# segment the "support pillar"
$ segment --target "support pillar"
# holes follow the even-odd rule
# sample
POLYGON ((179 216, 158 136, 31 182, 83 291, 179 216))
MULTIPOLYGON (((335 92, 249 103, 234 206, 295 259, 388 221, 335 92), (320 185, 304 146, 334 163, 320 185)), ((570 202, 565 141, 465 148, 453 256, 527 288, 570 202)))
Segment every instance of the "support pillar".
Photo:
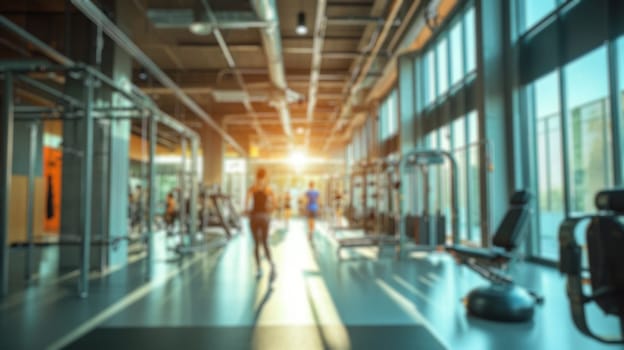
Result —
POLYGON ((25 278, 28 282, 32 278, 34 263, 33 259, 34 251, 34 213, 35 191, 35 177, 38 146, 38 124, 34 121, 30 126, 29 134, 28 165, 27 205, 27 236, 28 244, 25 261, 25 278))
MULTIPOLYGON (((501 220, 508 207, 509 197, 514 189, 513 141, 512 124, 512 96, 511 79, 507 78, 511 68, 509 62, 511 48, 509 37, 510 23, 508 2, 495 0, 476 0, 475 4, 477 57, 477 107, 479 118, 479 133, 482 139, 487 139, 496 151, 496 158, 492 159, 494 172, 481 172, 480 178, 481 188, 481 213, 482 243, 485 247, 491 242, 490 235, 501 220)), ((480 153, 480 164, 484 164, 488 156, 486 147, 482 147, 480 153)))
POLYGON ((204 128, 201 135, 201 139, 203 158, 203 182, 205 185, 222 184, 223 165, 224 159, 224 146, 222 137, 217 132, 210 128, 204 128))
POLYGON ((156 116, 152 115, 149 120, 149 150, 148 173, 148 208, 147 223, 143 226, 147 227, 147 236, 146 279, 148 280, 152 278, 153 272, 153 251, 154 241, 153 237, 154 233, 154 222, 156 202, 155 160, 156 152, 157 130, 157 120, 156 116))
POLYGON ((8 293, 9 251, 8 242, 9 216, 9 201, 11 184, 13 153, 13 125, 14 119, 13 106, 13 75, 9 72, 4 72, 4 78, 2 104, 2 109, 0 117, 0 296, 4 296, 8 293))
POLYGON ((188 148, 187 144, 188 144, 187 140, 185 136, 183 136, 181 142, 181 159, 179 177, 179 188, 180 188, 178 201, 179 201, 178 205, 179 213, 180 231, 185 233, 187 224, 187 208, 186 204, 188 172, 186 168, 187 160, 186 162, 188 148))
POLYGON ((92 112, 93 106, 93 87, 94 83, 92 77, 87 76, 85 83, 85 104, 84 119, 82 129, 85 140, 84 146, 82 154, 83 158, 81 173, 82 193, 81 226, 82 231, 81 235, 82 241, 80 264, 79 295, 83 298, 88 297, 89 285, 89 276, 91 256, 91 243, 92 227, 91 223, 92 211, 93 169, 93 158, 94 124, 92 112))
POLYGON ((198 140, 195 138, 191 138, 191 157, 190 182, 189 186, 190 190, 189 198, 190 204, 190 213, 188 213, 190 219, 189 221, 190 223, 189 234, 195 234, 197 227, 197 210, 198 188, 197 164, 198 156, 198 140))

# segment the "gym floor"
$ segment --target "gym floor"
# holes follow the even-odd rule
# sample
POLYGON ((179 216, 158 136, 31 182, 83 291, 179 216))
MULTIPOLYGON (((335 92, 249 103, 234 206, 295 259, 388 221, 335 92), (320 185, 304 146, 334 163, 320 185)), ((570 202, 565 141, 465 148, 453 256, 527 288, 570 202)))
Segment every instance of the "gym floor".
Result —
MULTIPOLYGON (((74 348, 79 349, 169 349, 173 348, 248 349, 376 349, 380 348, 461 349, 612 349, 621 347, 603 345, 580 334, 572 323, 564 288, 564 278, 553 268, 527 263, 519 263, 513 271, 517 282, 543 295, 546 303, 538 307, 533 322, 520 324, 497 323, 468 317, 460 300, 471 288, 488 283, 467 268, 459 266, 445 253, 416 254, 408 259, 396 260, 391 249, 382 252, 380 260, 376 258, 376 248, 363 248, 343 251, 341 260, 336 255, 335 244, 322 226, 316 235, 313 248, 307 243, 304 220, 292 219, 287 231, 280 222, 274 222, 270 239, 275 261, 275 273, 271 275, 268 262, 263 261, 264 275, 256 280, 252 252, 253 244, 248 232, 236 236, 224 247, 190 257, 179 263, 167 262, 163 250, 155 263, 157 277, 149 283, 143 282, 144 263, 140 260, 103 277, 93 276, 89 298, 82 300, 76 297, 75 275, 33 285, 21 292, 14 292, 0 302, 0 349, 74 348)), ((592 308, 589 319, 594 329, 604 333, 617 333, 618 322, 592 308)))

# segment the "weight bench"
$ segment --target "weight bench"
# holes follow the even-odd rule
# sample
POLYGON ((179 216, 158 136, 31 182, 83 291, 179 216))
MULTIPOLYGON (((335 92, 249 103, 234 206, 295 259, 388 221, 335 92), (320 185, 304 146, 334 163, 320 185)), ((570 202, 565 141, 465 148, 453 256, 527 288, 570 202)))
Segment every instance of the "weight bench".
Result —
POLYGON ((624 189, 600 191, 596 196, 596 207, 603 212, 595 215, 567 219, 561 224, 559 232, 560 256, 559 271, 567 275, 566 287, 574 323, 580 331, 588 336, 605 343, 616 344, 624 344, 624 226, 617 220, 624 215, 624 189), (620 325, 621 329, 619 337, 608 337, 594 333, 588 325, 585 312, 585 305, 594 301, 600 309, 607 314, 614 315, 620 319, 620 325), (582 259, 582 248, 576 239, 575 232, 576 226, 581 222, 587 219, 591 220, 586 232, 586 239, 592 295, 587 295, 583 292, 582 259))
POLYGON ((492 282, 489 286, 475 288, 466 296, 466 306, 469 314, 484 319, 509 322, 521 322, 529 320, 533 317, 535 305, 543 302, 543 298, 515 284, 512 278, 507 272, 508 266, 516 260, 516 253, 524 238, 530 214, 529 205, 532 196, 528 191, 522 190, 514 193, 510 200, 510 207, 496 231, 492 239, 492 248, 473 248, 456 245, 445 248, 457 258, 458 262, 467 266, 488 280, 492 282))

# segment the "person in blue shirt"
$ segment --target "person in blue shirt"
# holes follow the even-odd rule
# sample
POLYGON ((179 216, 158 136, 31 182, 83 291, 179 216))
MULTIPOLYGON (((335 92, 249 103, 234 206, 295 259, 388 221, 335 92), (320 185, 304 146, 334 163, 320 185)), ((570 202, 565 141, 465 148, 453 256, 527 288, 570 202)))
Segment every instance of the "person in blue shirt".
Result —
POLYGON ((320 194, 314 187, 314 182, 310 181, 308 190, 305 194, 307 200, 306 209, 308 221, 308 240, 312 241, 312 236, 314 232, 315 224, 315 219, 318 214, 320 203, 319 198, 320 194))

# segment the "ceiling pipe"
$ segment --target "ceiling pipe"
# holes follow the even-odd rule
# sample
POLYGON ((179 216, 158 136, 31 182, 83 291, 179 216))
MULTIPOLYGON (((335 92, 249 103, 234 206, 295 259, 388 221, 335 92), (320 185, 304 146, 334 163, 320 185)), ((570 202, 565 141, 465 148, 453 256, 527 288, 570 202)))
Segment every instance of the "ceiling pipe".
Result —
POLYGON ((221 137, 241 154, 247 157, 247 152, 226 132, 221 128, 219 124, 194 101, 153 62, 120 28, 106 17, 103 12, 89 0, 71 0, 73 5, 95 24, 101 28, 114 42, 122 48, 163 85, 171 89, 182 103, 194 113, 208 125, 221 135, 221 137))
MULTIPOLYGON (((370 54, 361 68, 355 76, 355 81, 348 85, 347 87, 350 92, 344 105, 341 111, 338 120, 342 119, 351 114, 352 108, 356 94, 371 68, 393 25, 400 9, 403 3, 403 0, 394 0, 390 7, 386 21, 382 29, 370 54)), ((343 124, 337 122, 325 144, 324 150, 326 150, 333 139, 335 134, 342 125, 343 124)))
POLYGON ((414 43, 418 36, 427 25, 425 15, 427 12, 434 11, 437 13, 439 4, 438 0, 422 0, 413 2, 405 17, 409 18, 409 32, 407 26, 404 27, 408 22, 406 21, 398 28, 394 37, 389 43, 388 47, 392 54, 382 70, 382 78, 376 81, 372 88, 365 99, 367 101, 371 101, 386 93, 386 86, 396 79, 397 75, 397 57, 402 53, 414 50, 410 47, 414 43), (421 15, 416 17, 417 10, 421 15))
POLYGON ((269 74, 272 82, 283 96, 275 101, 273 105, 279 112, 282 125, 285 134, 290 138, 292 137, 291 119, 287 101, 288 91, 283 60, 281 40, 279 28, 279 20, 275 0, 251 0, 253 6, 259 18, 267 23, 267 27, 260 30, 263 45, 267 59, 269 68, 269 74))
MULTIPOLYGON (((232 70, 237 81, 242 90, 248 94, 243 76, 236 68, 236 64, 229 48, 218 27, 217 19, 207 0, 202 0, 203 5, 208 19, 215 27, 212 32, 216 39, 230 70, 232 70)), ((243 102, 243 104, 247 111, 254 117, 252 123, 254 128, 264 144, 269 144, 269 141, 266 135, 257 121, 257 117, 255 117, 255 111, 247 97, 243 102)))
MULTIPOLYGON (((373 95, 383 81, 393 74, 390 72, 396 68, 396 58, 401 52, 407 49, 416 38, 424 26, 426 25, 423 17, 419 17, 417 22, 412 21, 415 17, 417 10, 436 7, 440 4, 434 0, 419 0, 413 2, 406 13, 401 25, 396 31, 388 45, 388 51, 392 53, 383 70, 382 78, 378 80, 369 94, 366 98, 366 101, 373 101, 373 95), (403 36, 408 26, 410 27, 409 34, 403 36), (399 44, 399 39, 402 42, 399 44)), ((354 123, 349 122, 347 126, 348 132, 353 133, 354 123)), ((335 138, 333 133, 327 143, 331 143, 335 138)), ((341 121, 341 125, 348 123, 341 121)), ((350 140, 347 137, 346 141, 350 140)))
MULTIPOLYGON (((33 46, 51 60, 56 62, 67 68, 85 67, 101 81, 114 88, 128 99, 131 100, 136 96, 131 96, 131 93, 127 92, 120 87, 110 78, 102 73, 80 63, 77 63, 48 45, 4 16, 0 15, 0 26, 5 28, 33 46)), ((188 135, 193 138, 200 137, 191 129, 178 120, 173 118, 160 110, 157 110, 158 121, 164 124, 182 134, 188 135)), ((43 84, 25 76, 21 76, 20 80, 24 81, 48 92, 54 94, 51 88, 47 87, 43 84)), ((131 85, 132 92, 140 96, 146 101, 153 102, 149 98, 140 91, 135 86, 131 85)), ((69 96, 65 96, 61 99, 66 99, 68 103, 76 105, 81 104, 69 96)))
MULTIPOLYGON (((326 25, 325 11, 327 6, 327 0, 318 0, 315 23, 313 44, 313 48, 311 68, 309 91, 307 109, 307 119, 308 123, 311 123, 313 119, 315 106, 317 101, 318 85, 320 73, 322 56, 322 52, 324 41, 326 25)), ((305 148, 308 149, 311 132, 309 128, 307 128, 305 136, 305 148)))
MULTIPOLYGON (((369 24, 386 24, 386 19, 379 17, 362 17, 348 16, 346 17, 327 17, 326 21, 328 25, 345 26, 365 26, 369 24)), ((401 22, 400 20, 395 20, 392 24, 394 26, 399 26, 401 22)))

